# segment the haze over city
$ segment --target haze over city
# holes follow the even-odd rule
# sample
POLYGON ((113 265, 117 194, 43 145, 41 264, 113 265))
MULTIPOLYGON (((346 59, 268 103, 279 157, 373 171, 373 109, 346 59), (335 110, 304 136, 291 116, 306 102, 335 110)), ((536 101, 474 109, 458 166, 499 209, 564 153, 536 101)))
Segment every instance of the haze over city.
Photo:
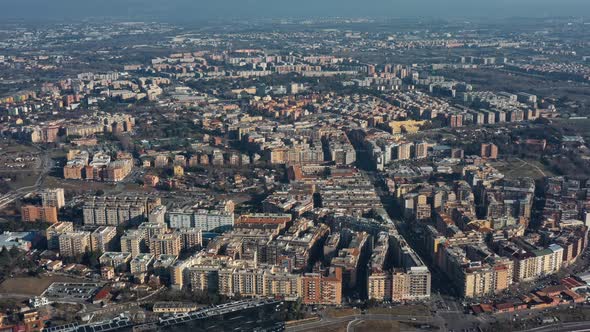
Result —
POLYGON ((312 0, 290 1, 262 0, 222 0, 214 1, 172 0, 168 1, 146 0, 113 0, 91 1, 65 0, 3 0, 0 6, 0 17, 14 19, 77 19, 91 17, 110 17, 114 18, 135 17, 146 17, 165 20, 193 20, 240 18, 324 17, 334 17, 338 16, 353 17, 365 16, 372 17, 425 17, 444 18, 463 17, 482 18, 513 17, 517 16, 532 17, 583 15, 590 13, 590 2, 583 0, 498 0, 493 1, 473 0, 365 0, 312 0))

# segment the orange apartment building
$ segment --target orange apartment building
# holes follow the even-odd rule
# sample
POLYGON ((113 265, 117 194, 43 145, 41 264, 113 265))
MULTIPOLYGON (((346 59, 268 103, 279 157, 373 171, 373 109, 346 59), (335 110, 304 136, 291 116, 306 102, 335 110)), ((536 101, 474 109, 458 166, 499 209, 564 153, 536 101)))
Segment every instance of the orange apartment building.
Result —
POLYGON ((58 217, 57 208, 54 206, 45 206, 47 207, 40 206, 26 205, 21 208, 21 220, 24 222, 32 222, 39 221, 53 223, 58 223, 58 217))
POLYGON ((312 304, 337 305, 342 303, 342 268, 335 268, 318 273, 307 273, 301 276, 301 297, 304 304, 312 304))

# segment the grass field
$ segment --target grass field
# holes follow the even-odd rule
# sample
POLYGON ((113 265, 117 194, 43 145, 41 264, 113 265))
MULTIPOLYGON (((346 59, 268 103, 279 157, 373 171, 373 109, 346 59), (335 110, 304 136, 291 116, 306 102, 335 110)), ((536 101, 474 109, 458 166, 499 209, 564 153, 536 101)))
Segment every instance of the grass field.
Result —
POLYGON ((10 187, 14 190, 25 187, 29 187, 35 185, 35 184, 40 173, 36 170, 32 170, 24 172, 6 172, 1 175, 8 176, 14 176, 16 180, 9 182, 10 187))
POLYGON ((587 140, 590 136, 590 119, 577 119, 573 120, 569 119, 552 119, 552 125, 559 128, 563 128, 563 130, 571 135, 579 134, 587 140))
POLYGON ((0 294, 11 294, 26 295, 37 296, 41 295, 48 286, 55 282, 80 282, 76 279, 62 276, 43 276, 41 277, 24 277, 10 278, 3 281, 0 285, 0 294))
MULTIPOLYGON (((467 82, 473 85, 476 90, 485 90, 514 92, 523 91, 545 97, 559 98, 566 97, 580 106, 577 112, 581 115, 589 115, 587 105, 590 105, 590 94, 588 94, 588 87, 578 82, 570 82, 553 78, 517 72, 513 72, 491 69, 480 69, 469 70, 443 70, 438 73, 447 77, 467 82)), ((575 110, 566 108, 558 106, 558 110, 563 111, 570 112, 575 110)))
POLYGON ((504 174, 506 178, 511 179, 516 179, 524 177, 529 177, 535 179, 541 178, 545 176, 553 176, 552 172, 546 168, 543 164, 535 160, 528 160, 516 158, 510 158, 512 159, 502 160, 490 164, 504 174))
POLYGON ((560 319, 559 320, 564 322, 583 321, 590 319, 590 309, 586 308, 582 308, 578 307, 578 308, 559 310, 555 312, 555 316, 560 319))
POLYGON ((13 153, 17 153, 28 152, 32 153, 37 151, 35 147, 27 145, 19 144, 13 141, 3 141, 0 145, 0 153, 6 153, 8 154, 13 153))

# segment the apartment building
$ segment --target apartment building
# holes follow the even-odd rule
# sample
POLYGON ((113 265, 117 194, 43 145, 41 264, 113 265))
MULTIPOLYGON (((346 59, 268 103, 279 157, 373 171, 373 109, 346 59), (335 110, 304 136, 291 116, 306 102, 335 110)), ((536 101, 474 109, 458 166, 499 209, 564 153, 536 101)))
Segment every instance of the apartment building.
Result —
MULTIPOLYGON (((138 226, 138 230, 142 232, 143 234, 143 238, 146 239, 150 239, 155 236, 162 234, 164 234, 168 232, 168 228, 167 224, 163 223, 152 223, 146 222, 144 223, 143 223, 138 226)), ((149 247, 150 244, 148 240, 146 244, 149 247)))
POLYGON ((149 271, 153 264, 154 260, 154 255, 149 253, 142 253, 132 258, 130 262, 130 273, 135 274, 145 273, 149 271))
POLYGON ((129 270, 129 264, 132 258, 130 252, 104 252, 99 259, 101 266, 110 266, 114 268, 116 272, 125 272, 129 270))
POLYGON ((58 222, 53 224, 47 228, 45 232, 47 240, 47 245, 49 250, 56 250, 60 248, 59 241, 59 236, 62 234, 70 233, 74 231, 73 222, 58 222))
POLYGON ((252 214, 245 214, 240 216, 236 222, 237 225, 244 224, 287 224, 292 220, 292 216, 290 214, 280 213, 254 213, 252 214))
POLYGON ((514 262, 504 257, 500 257, 490 252, 487 248, 481 245, 474 245, 447 247, 440 249, 438 262, 441 268, 453 282, 456 289, 458 289, 463 297, 470 298, 493 295, 505 290, 512 284, 514 269, 514 262))
POLYGON ((192 257, 188 259, 176 261, 174 265, 170 267, 170 274, 171 284, 174 289, 182 289, 186 286, 190 285, 190 275, 189 275, 191 267, 196 265, 196 258, 192 257))
POLYGON ((411 155, 413 146, 413 143, 401 143, 396 146, 396 159, 399 160, 407 160, 411 159, 411 155))
POLYGON ((84 254, 86 252, 91 250, 91 233, 87 231, 80 231, 78 232, 70 232, 64 233, 59 236, 59 246, 60 254, 65 257, 73 257, 84 254))
POLYGON ((219 265, 215 264, 210 265, 202 265, 191 267, 189 270, 189 278, 192 291, 213 292, 217 292, 219 288, 219 265))
POLYGON ((171 255, 178 256, 182 248, 181 243, 181 236, 177 233, 170 233, 166 234, 158 234, 154 236, 149 239, 149 246, 150 252, 156 256, 163 255, 171 255))
POLYGON ((121 246, 121 252, 130 252, 132 257, 136 257, 146 250, 146 240, 144 236, 144 232, 140 230, 126 230, 124 234, 122 235, 120 240, 121 246))
POLYGON ((342 273, 342 283, 344 288, 351 289, 359 288, 366 286, 358 284, 358 273, 360 264, 363 264, 366 260, 370 243, 369 235, 364 232, 352 233, 350 242, 346 248, 342 248, 335 257, 333 257, 330 263, 330 266, 341 269, 342 273))
POLYGON ((391 301, 392 297, 392 276, 391 272, 379 272, 377 273, 373 273, 369 276, 367 290, 368 298, 372 300, 385 301, 391 301))
POLYGON ((304 304, 338 305, 342 303, 342 270, 339 268, 332 269, 315 273, 306 273, 301 276, 300 281, 300 296, 304 304))
POLYGON ((369 299, 373 299, 381 301, 388 300, 397 302, 408 301, 416 301, 428 299, 430 297, 431 279, 431 274, 426 266, 418 266, 407 269, 408 270, 399 268, 392 271, 375 273, 370 275, 368 279, 368 295, 369 299))
POLYGON ((103 253, 114 250, 114 243, 116 239, 117 232, 116 227, 110 226, 101 226, 94 230, 91 234, 91 250, 95 252, 101 252, 103 253))
POLYGON ((561 269, 564 249, 558 245, 555 244, 546 249, 532 251, 523 253, 519 253, 513 256, 514 262, 514 282, 530 281, 541 277, 555 273, 561 269))
POLYGON ((153 197, 133 197, 129 196, 113 197, 102 197, 96 196, 86 200, 83 209, 84 225, 104 225, 115 226, 128 223, 138 224, 144 221, 152 210, 157 206, 161 205, 161 198, 153 197))
POLYGON ((198 229, 181 229, 178 231, 181 241, 181 247, 183 250, 186 249, 198 248, 202 247, 203 243, 202 230, 198 229))
POLYGON ((186 228, 196 228, 205 231, 210 231, 222 227, 230 227, 234 225, 234 216, 233 212, 222 210, 213 210, 201 209, 193 210, 191 207, 186 209, 178 209, 167 212, 170 227, 179 229, 186 228))
POLYGON ((228 261, 224 259, 206 259, 189 268, 188 273, 192 291, 214 291, 224 295, 231 296, 237 295, 254 297, 259 296, 272 297, 297 298, 299 295, 299 275, 289 273, 284 270, 277 267, 264 265, 260 266, 247 261, 228 261))
POLYGON ((54 189, 46 189, 41 191, 42 206, 47 207, 55 207, 59 210, 61 208, 65 205, 64 188, 56 188, 54 189))
POLYGON ((398 302, 405 301, 425 300, 430 298, 431 280, 431 274, 426 266, 415 266, 417 267, 412 267, 405 271, 394 271, 392 275, 391 288, 392 292, 391 299, 398 302))
POLYGON ((26 205, 21 207, 21 220, 24 222, 34 222, 39 221, 43 222, 54 223, 58 222, 58 218, 57 207, 53 206, 42 206, 26 205))
POLYGON ((498 146, 492 143, 482 143, 481 146, 480 156, 483 158, 492 159, 497 159, 498 157, 498 146))
POLYGON ((165 223, 166 219, 166 206, 164 205, 159 205, 161 206, 157 206, 149 213, 148 218, 148 222, 151 223, 161 223, 161 224, 165 223))

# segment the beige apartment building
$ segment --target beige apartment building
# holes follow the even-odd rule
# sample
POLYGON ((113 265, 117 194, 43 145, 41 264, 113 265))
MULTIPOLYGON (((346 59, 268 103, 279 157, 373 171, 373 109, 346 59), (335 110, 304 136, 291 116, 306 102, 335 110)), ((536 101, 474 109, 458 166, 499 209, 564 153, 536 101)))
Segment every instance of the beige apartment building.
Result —
POLYGON ((47 246, 49 250, 56 250, 60 248, 59 243, 59 237, 61 234, 70 233, 74 231, 73 222, 59 222, 54 224, 53 224, 46 229, 47 246))
POLYGON ((56 188, 54 189, 46 189, 41 192, 42 204, 45 207, 55 207, 59 209, 65 206, 64 188, 56 188))
POLYGON ((385 272, 372 274, 368 280, 368 295, 369 299, 373 299, 381 301, 385 300, 389 300, 397 302, 406 301, 424 300, 430 298, 431 279, 431 275, 426 266, 421 266, 417 267, 412 267, 405 271, 402 269, 397 269, 392 272, 385 272))
POLYGON ((86 231, 79 232, 70 232, 59 235, 59 246, 60 254, 65 257, 72 257, 83 254, 91 249, 91 233, 86 231))
POLYGON ((154 236, 149 239, 149 246, 150 252, 156 256, 158 256, 163 254, 168 255, 172 255, 179 256, 181 249, 181 238, 178 233, 169 233, 167 234, 158 234, 154 236))
POLYGON ((132 257, 136 257, 142 253, 144 249, 145 245, 145 241, 144 234, 141 230, 128 230, 122 235, 120 240, 121 246, 121 252, 130 252, 132 257))
POLYGON ((110 226, 101 226, 91 233, 91 250, 95 252, 100 252, 104 253, 113 250, 114 243, 117 233, 116 227, 110 226))

